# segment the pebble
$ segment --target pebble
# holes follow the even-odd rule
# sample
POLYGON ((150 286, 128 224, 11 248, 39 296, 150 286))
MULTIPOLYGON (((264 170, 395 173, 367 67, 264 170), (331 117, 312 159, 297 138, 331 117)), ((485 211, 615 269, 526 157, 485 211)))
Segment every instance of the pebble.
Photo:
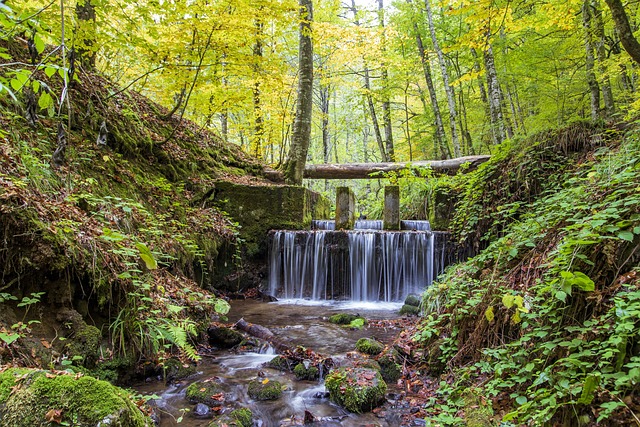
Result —
POLYGON ((200 403, 198 403, 195 408, 194 410, 194 414, 198 417, 209 417, 211 414, 211 410, 207 405, 200 403))

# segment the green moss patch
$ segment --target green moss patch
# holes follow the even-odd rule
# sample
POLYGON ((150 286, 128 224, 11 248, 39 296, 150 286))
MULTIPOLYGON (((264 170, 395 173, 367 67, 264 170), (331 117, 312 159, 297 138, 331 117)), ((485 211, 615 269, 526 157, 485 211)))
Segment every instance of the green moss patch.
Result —
POLYGON ((2 425, 9 427, 18 427, 51 426, 47 418, 54 419, 60 424, 84 426, 107 425, 118 427, 152 426, 152 421, 147 417, 134 405, 127 392, 108 383, 88 376, 79 377, 53 374, 47 371, 31 371, 25 375, 23 371, 9 370, 0 375, 0 398, 6 402, 0 410, 2 425), (6 396, 6 386, 20 376, 16 386, 6 396))
POLYGON ((261 380, 257 379, 250 382, 248 388, 248 393, 249 397, 255 400, 261 401, 270 400, 276 400, 281 397, 283 385, 277 381, 271 381, 267 379, 261 380))
POLYGON ((369 355, 377 355, 381 353, 384 349, 384 344, 372 339, 366 338, 360 338, 356 343, 356 350, 369 355))
POLYGON ((329 317, 329 322, 340 325, 350 325, 354 321, 358 319, 362 319, 365 325, 367 323, 365 318, 361 316, 352 314, 343 313, 339 313, 329 317))
POLYGON ((326 387, 330 394, 330 399, 337 404, 354 413, 361 413, 370 411, 382 403, 387 389, 387 386, 379 372, 370 369, 362 368, 341 368, 331 372, 326 379, 326 387))
POLYGON ((319 371, 317 367, 313 366, 306 367, 304 363, 300 363, 295 366, 293 372, 297 380, 315 380, 319 378, 319 371))
POLYGON ((420 308, 416 306, 407 304, 404 304, 401 308, 399 312, 400 315, 404 315, 406 314, 410 316, 416 316, 420 314, 420 308))
POLYGON ((214 406, 224 399, 224 397, 219 384, 210 380, 205 381, 200 381, 190 384, 186 390, 185 396, 190 403, 202 403, 210 406, 214 406))

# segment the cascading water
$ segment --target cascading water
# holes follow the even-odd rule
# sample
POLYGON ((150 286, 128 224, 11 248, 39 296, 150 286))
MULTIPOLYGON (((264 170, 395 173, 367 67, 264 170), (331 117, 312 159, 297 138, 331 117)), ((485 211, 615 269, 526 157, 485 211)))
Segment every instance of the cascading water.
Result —
POLYGON ((348 299, 356 301, 400 301, 409 294, 420 292, 432 283, 434 275, 434 234, 426 221, 403 221, 403 228, 416 231, 379 231, 375 229, 382 221, 359 221, 362 228, 351 231, 330 231, 334 221, 316 221, 313 226, 324 229, 311 231, 273 231, 271 236, 270 255, 270 293, 282 298, 308 298, 317 300, 348 299))

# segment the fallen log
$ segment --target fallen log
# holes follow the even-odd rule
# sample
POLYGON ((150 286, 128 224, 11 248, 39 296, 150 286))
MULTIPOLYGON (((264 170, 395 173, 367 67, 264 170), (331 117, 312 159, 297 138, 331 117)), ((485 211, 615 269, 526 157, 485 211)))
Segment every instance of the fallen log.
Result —
POLYGON ((274 346, 274 348, 280 352, 287 351, 292 351, 293 349, 289 344, 275 336, 268 328, 260 325, 249 323, 242 318, 235 323, 234 327, 251 335, 267 342, 274 346))
POLYGON ((479 156, 470 156, 451 159, 409 162, 381 163, 361 163, 339 164, 322 164, 306 165, 304 172, 304 178, 311 179, 369 179, 384 178, 386 173, 397 172, 407 170, 416 172, 422 169, 429 169, 434 172, 450 174, 458 171, 463 165, 468 164, 468 170, 471 170, 490 159, 489 155, 481 155, 479 156))

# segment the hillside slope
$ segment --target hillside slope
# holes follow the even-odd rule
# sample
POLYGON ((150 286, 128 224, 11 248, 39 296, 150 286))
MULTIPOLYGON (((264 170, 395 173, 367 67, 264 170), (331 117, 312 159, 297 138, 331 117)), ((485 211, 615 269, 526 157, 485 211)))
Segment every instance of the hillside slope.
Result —
MULTIPOLYGON (((218 312, 223 315, 228 305, 205 290, 215 288, 217 278, 231 272, 238 254, 237 227, 224 213, 204 203, 219 180, 250 184, 267 184, 261 175, 264 166, 221 139, 178 116, 163 117, 168 111, 132 91, 121 90, 97 74, 79 71, 69 86, 66 100, 60 108, 56 100, 63 91, 63 79, 40 68, 24 83, 17 101, 3 93, 0 103, 0 226, 2 230, 0 300, 0 362, 47 366, 75 356, 78 364, 93 365, 99 358, 108 357, 99 345, 102 339, 109 339, 109 352, 134 357, 146 356, 155 362, 175 345, 192 358, 196 356, 187 336, 192 336, 218 312), (45 346, 29 336, 46 337, 45 346)), ((14 58, 25 57, 23 46, 17 43, 7 47, 14 58)), ((16 79, 9 66, 0 68, 7 80, 16 79)))

